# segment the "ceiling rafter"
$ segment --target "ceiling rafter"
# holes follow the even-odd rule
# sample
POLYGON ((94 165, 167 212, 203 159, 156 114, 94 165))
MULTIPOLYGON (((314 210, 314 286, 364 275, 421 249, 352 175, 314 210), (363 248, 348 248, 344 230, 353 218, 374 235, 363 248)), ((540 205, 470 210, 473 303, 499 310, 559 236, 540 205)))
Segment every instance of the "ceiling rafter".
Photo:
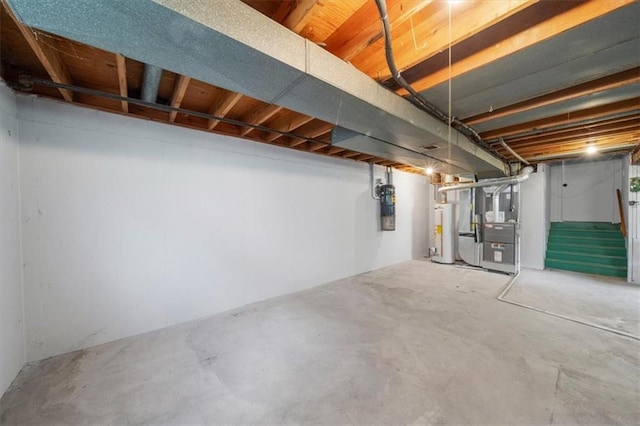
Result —
POLYGON ((300 32, 309 21, 313 15, 314 9, 319 7, 319 0, 297 0, 295 8, 290 12, 282 24, 296 33, 300 32))
MULTIPOLYGON (((325 41, 327 50, 346 61, 349 61, 374 42, 382 38, 382 29, 378 10, 374 1, 368 1, 346 21, 330 36, 325 41)), ((387 4, 388 14, 391 26, 394 27, 403 22, 429 4, 431 0, 406 2, 406 0, 389 0, 387 4)))
MULTIPOLYGON (((127 74, 125 57, 119 54, 115 54, 116 60, 116 66, 118 79, 119 93, 121 97, 126 98, 128 97, 128 89, 127 74)), ((123 113, 128 113, 128 102, 124 100, 121 103, 121 108, 123 113)))
MULTIPOLYGON (((20 32, 27 42, 40 62, 54 82, 69 85, 73 85, 73 79, 59 53, 50 46, 41 41, 36 33, 30 28, 24 25, 14 14, 11 8, 7 5, 5 0, 2 0, 2 5, 18 28, 20 32)), ((59 89, 59 90, 64 99, 69 102, 73 102, 73 93, 66 89, 59 89)))
MULTIPOLYGON (((610 1, 588 0, 543 22, 522 30, 521 32, 501 41, 499 50, 493 46, 480 50, 465 58, 452 64, 451 69, 442 69, 412 82, 414 89, 418 91, 422 91, 461 75, 548 39, 632 3, 637 0, 624 0, 610 1)), ((406 90, 401 89, 396 92, 402 95, 407 95, 406 90)))
MULTIPOLYGON (((273 129, 283 132, 291 132, 315 119, 314 117, 310 116, 303 115, 299 115, 294 118, 290 120, 284 125, 278 126, 273 129)), ((273 133, 264 138, 269 142, 273 142, 283 135, 279 133, 273 133)))
MULTIPOLYGON (((181 106, 183 99, 185 95, 190 82, 191 78, 183 75, 179 75, 176 81, 170 103, 171 107, 179 108, 181 106)), ((177 115, 177 111, 172 111, 169 115, 169 121, 174 122, 177 115)))
POLYGON ((503 117, 509 115, 534 109, 564 101, 570 100, 590 95, 599 92, 635 83, 640 81, 640 67, 637 67, 593 80, 571 87, 540 96, 514 104, 493 110, 493 111, 476 115, 462 120, 466 124, 471 125, 503 117))
POLYGON ((481 133, 480 136, 485 140, 492 140, 497 138, 525 133, 559 125, 564 125, 606 116, 640 109, 640 98, 632 98, 626 100, 582 110, 567 113, 545 118, 538 120, 514 125, 481 133))
MULTIPOLYGON (((253 110, 248 116, 241 119, 241 120, 248 124, 255 125, 259 125, 263 123, 268 120, 283 109, 284 107, 273 104, 267 104, 253 110)), ((244 136, 254 130, 254 127, 248 126, 242 129, 239 136, 244 136)))
POLYGON ((640 122, 628 122, 624 123, 618 123, 605 126, 600 126, 593 129, 578 129, 554 135, 549 135, 543 134, 536 137, 523 140, 515 139, 508 142, 511 147, 521 147, 532 146, 543 143, 553 143, 570 142, 576 138, 585 137, 600 137, 612 134, 617 134, 623 131, 636 130, 640 130, 640 122))
MULTIPOLYGON (((519 135, 504 138, 508 143, 515 142, 525 141, 543 136, 552 137, 574 131, 582 131, 597 130, 602 127, 607 126, 616 125, 616 124, 624 126, 629 122, 636 122, 636 126, 640 127, 640 112, 639 114, 623 115, 625 116, 611 118, 585 124, 581 123, 574 126, 569 126, 554 130, 542 130, 539 132, 529 134, 519 135)), ((498 146, 497 142, 494 146, 498 146)))
MULTIPOLYGON (((473 4, 467 4, 463 3, 451 8, 452 18, 455 24, 451 28, 451 34, 449 34, 449 8, 434 4, 410 22, 410 28, 405 33, 393 34, 394 57, 397 67, 401 70, 412 66, 427 59, 448 48, 450 43, 454 45, 477 34, 487 28, 538 2, 538 0, 511 0, 509 1, 486 1, 473 4)), ((354 65, 367 74, 380 80, 385 80, 391 77, 385 57, 384 50, 377 46, 372 46, 352 61, 354 65)))
MULTIPOLYGON (((212 105, 208 113, 217 117, 225 117, 244 95, 234 92, 228 92, 218 98, 212 105)), ((214 119, 210 119, 208 122, 207 127, 209 130, 213 130, 220 122, 220 120, 214 119)))

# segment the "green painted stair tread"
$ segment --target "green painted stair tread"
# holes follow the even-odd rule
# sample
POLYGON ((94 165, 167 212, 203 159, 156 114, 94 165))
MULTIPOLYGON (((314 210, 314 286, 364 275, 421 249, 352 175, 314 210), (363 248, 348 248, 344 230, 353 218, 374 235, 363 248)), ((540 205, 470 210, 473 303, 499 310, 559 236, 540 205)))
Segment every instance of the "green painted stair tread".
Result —
POLYGON ((601 255, 620 256, 626 257, 627 252, 625 247, 611 247, 594 245, 574 244, 568 244, 564 242, 549 242, 547 245, 547 250, 557 252, 566 252, 581 253, 601 255))
POLYGON ((623 238, 620 230, 611 230, 589 229, 553 229, 549 232, 553 235, 580 236, 591 236, 595 237, 616 238, 623 238))
POLYGON ((623 239, 600 238, 584 237, 576 237, 556 236, 550 233, 548 240, 549 243, 558 243, 576 245, 598 245, 608 247, 616 247, 625 248, 625 240, 623 239))
POLYGON ((572 222, 567 221, 563 222, 551 222, 551 229, 589 229, 612 230, 619 230, 621 225, 617 223, 603 222, 572 222))
POLYGON ((546 255, 546 259, 564 261, 574 261, 593 264, 594 265, 598 265, 619 266, 626 267, 628 262, 626 256, 619 256, 594 254, 567 252, 547 250, 546 255))
POLYGON ((545 267, 548 268, 599 275, 627 278, 627 268, 618 266, 596 265, 588 263, 572 261, 562 261, 551 259, 547 259, 545 262, 545 267))

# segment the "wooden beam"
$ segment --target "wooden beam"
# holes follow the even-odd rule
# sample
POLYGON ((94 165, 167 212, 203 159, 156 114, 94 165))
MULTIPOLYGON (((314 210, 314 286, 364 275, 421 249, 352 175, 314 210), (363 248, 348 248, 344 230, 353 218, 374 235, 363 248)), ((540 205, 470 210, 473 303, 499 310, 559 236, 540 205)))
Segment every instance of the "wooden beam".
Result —
POLYGON ((291 148, 294 148, 307 142, 307 140, 305 139, 300 139, 292 138, 288 146, 291 148))
POLYGON ((374 155, 366 154, 363 153, 359 155, 354 157, 355 160, 362 161, 366 161, 371 159, 375 157, 374 155))
MULTIPOLYGON (((402 33, 397 32, 393 34, 394 58, 398 69, 402 70, 421 62, 465 40, 525 9, 538 2, 538 0, 505 0, 497 1, 463 2, 451 8, 445 2, 435 2, 421 13, 416 15, 402 33), (449 28, 449 15, 450 11, 452 26, 449 28)), ((382 41, 379 46, 372 46, 352 61, 355 66, 373 78, 384 80, 391 77, 387 63, 382 41)))
MULTIPOLYGON (((542 136, 551 137, 556 135, 561 136, 569 132, 576 131, 597 131, 603 127, 616 126, 626 126, 630 123, 635 123, 640 126, 640 113, 598 121, 586 124, 579 124, 575 126, 565 127, 560 129, 550 130, 541 130, 540 132, 507 138, 506 139, 507 143, 516 142, 521 142, 537 138, 542 136)), ((499 146, 499 143, 494 143, 495 147, 499 146)))
MULTIPOLYGON (((121 97, 128 98, 128 86, 127 79, 126 64, 125 57, 119 54, 115 54, 119 88, 119 93, 121 97)), ((121 101, 121 108, 123 113, 128 113, 128 101, 121 101)))
MULTIPOLYGON (((348 19, 330 36, 325 41, 327 50, 345 61, 349 61, 374 42, 382 38, 382 29, 378 10, 374 1, 368 1, 348 19)), ((431 3, 431 0, 416 1, 396 0, 389 0, 386 5, 390 23, 392 28, 408 19, 412 15, 416 13, 431 3)))
MULTIPOLYGON (((6 2, 5 0, 2 0, 2 4, 10 17, 14 22, 36 56, 54 82, 67 85, 73 85, 73 80, 67 68, 58 52, 53 48, 39 40, 35 32, 30 28, 26 26, 14 15, 13 11, 6 2)), ((73 102, 73 92, 67 89, 58 89, 65 100, 69 102, 73 102)))
POLYGON ((603 126, 592 129, 578 129, 559 134, 551 135, 542 134, 534 138, 523 140, 516 139, 508 141, 508 144, 514 148, 532 146, 543 143, 549 143, 570 142, 576 138, 587 137, 595 138, 609 135, 618 134, 634 130, 640 130, 640 123, 620 123, 607 126, 603 126))
POLYGON ((346 150, 341 156, 341 157, 346 158, 351 158, 362 154, 362 153, 354 151, 346 150))
POLYGON ((557 103, 590 95, 599 92, 639 82, 640 80, 640 67, 635 68, 604 77, 571 87, 527 100, 511 105, 496 109, 492 111, 461 120, 466 124, 471 125, 503 117, 509 115, 530 110, 557 103))
MULTIPOLYGON (((219 117, 225 117, 227 114, 236 104, 242 97, 241 93, 229 92, 219 97, 209 110, 209 114, 219 117)), ((215 119, 210 119, 207 126, 209 130, 213 129, 218 125, 220 121, 215 119)))
POLYGON ((323 148, 325 148, 330 144, 318 142, 313 141, 309 141, 309 151, 311 152, 315 152, 323 148))
POLYGON ((281 0, 278 7, 274 13, 271 17, 273 20, 281 24, 288 15, 293 8, 293 0, 281 0))
POLYGON ((631 164, 635 165, 639 163, 640 163, 640 142, 633 151, 631 155, 631 164))
POLYGON ((632 98, 626 100, 578 111, 558 115, 530 122, 522 123, 481 133, 480 136, 485 140, 490 140, 502 137, 539 130, 545 128, 561 125, 569 124, 596 118, 640 109, 640 98, 632 98))
MULTIPOLYGON (((191 79, 188 77, 180 74, 175 84, 173 92, 169 106, 179 108, 185 95, 187 89, 191 79)), ((177 111, 171 111, 169 117, 169 122, 174 122, 177 115, 177 111)))
MULTIPOLYGON (((426 76, 411 83, 413 88, 419 92, 461 75, 548 39, 627 5, 634 3, 637 0, 623 0, 611 1, 587 0, 564 12, 559 14, 548 20, 528 28, 502 41, 497 45, 490 46, 452 64, 451 70, 447 67, 426 76)), ((403 95, 407 92, 402 89, 396 92, 403 95)), ((499 2, 485 2, 494 4, 499 2)))
POLYGON ((327 152, 327 154, 332 156, 345 151, 345 149, 340 147, 334 146, 330 146, 327 152))
POLYGON ((295 8, 287 17, 283 23, 284 26, 297 33, 301 31, 309 21, 313 15, 314 9, 318 6, 319 0, 298 0, 295 8))
POLYGON ((333 129, 333 125, 329 123, 318 121, 314 126, 302 132, 298 132, 297 135, 308 139, 313 139, 323 135, 329 132, 333 129))
MULTIPOLYGON (((315 119, 311 116, 299 115, 294 118, 290 120, 284 125, 279 126, 273 129, 278 130, 284 132, 291 132, 315 119)), ((265 138, 268 142, 272 142, 276 140, 283 135, 279 133, 272 133, 265 138)))
MULTIPOLYGON (((271 104, 267 104, 253 110, 247 117, 240 120, 250 124, 255 125, 259 125, 263 123, 272 117, 277 113, 283 109, 283 107, 276 105, 271 104)), ((251 132, 254 128, 249 126, 248 127, 244 127, 240 133, 240 136, 244 136, 251 132)))
POLYGON ((640 135, 640 130, 631 132, 607 136, 599 139, 595 139, 591 137, 584 137, 575 139, 569 143, 552 144, 544 144, 518 149, 518 153, 526 158, 532 155, 547 155, 584 150, 588 144, 594 144, 599 148, 621 148, 635 146, 640 135))

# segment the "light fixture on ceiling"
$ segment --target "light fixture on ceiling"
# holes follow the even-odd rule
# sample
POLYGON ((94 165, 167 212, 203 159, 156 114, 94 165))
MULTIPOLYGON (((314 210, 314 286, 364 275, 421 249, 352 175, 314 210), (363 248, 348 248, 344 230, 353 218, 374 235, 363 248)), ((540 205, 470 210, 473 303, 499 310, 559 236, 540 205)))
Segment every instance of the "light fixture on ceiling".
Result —
POLYGON ((585 150, 588 155, 592 155, 596 153, 598 150, 596 145, 592 143, 591 143, 587 145, 586 150, 585 150))
POLYGON ((434 169, 431 167, 426 167, 425 170, 426 175, 430 176, 434 173, 434 169))

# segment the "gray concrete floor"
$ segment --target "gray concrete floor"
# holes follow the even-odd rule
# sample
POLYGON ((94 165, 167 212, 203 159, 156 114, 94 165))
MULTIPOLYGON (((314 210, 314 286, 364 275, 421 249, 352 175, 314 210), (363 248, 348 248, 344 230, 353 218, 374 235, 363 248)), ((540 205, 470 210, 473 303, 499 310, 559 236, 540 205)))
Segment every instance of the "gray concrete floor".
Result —
POLYGON ((628 283, 624 279, 590 275, 561 271, 542 271, 527 269, 523 269, 517 281, 507 294, 506 299, 594 324, 625 332, 640 337, 640 286, 628 283))
POLYGON ((497 301, 496 297, 509 280, 508 276, 417 261, 411 261, 279 298, 268 300, 205 319, 45 360, 23 370, 0 402, 0 424, 233 424, 268 423, 385 424, 640 424, 640 346, 638 341, 497 301))

